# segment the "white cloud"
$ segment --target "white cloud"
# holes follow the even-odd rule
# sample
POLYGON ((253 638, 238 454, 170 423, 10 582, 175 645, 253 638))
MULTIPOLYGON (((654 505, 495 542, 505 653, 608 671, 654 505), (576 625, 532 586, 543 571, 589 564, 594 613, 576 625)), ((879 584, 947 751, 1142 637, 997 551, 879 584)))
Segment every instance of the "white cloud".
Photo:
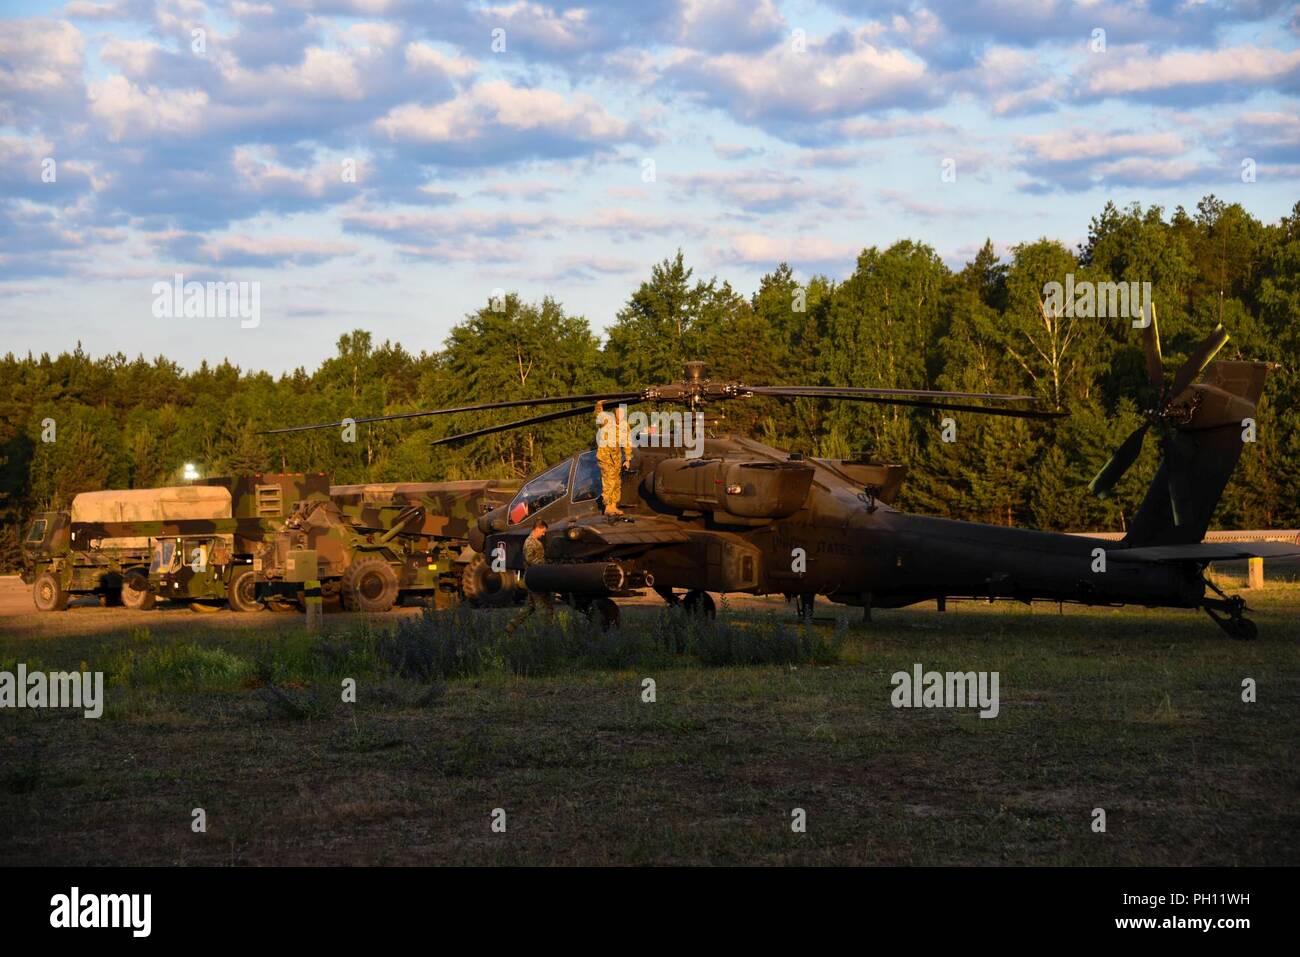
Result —
POLYGON ((809 37, 805 52, 797 52, 791 42, 783 42, 759 55, 724 54, 716 57, 682 52, 663 71, 668 81, 702 102, 724 108, 741 121, 757 124, 778 135, 828 121, 893 107, 918 107, 940 99, 938 84, 921 59, 901 49, 878 46, 869 39, 867 31, 861 30, 817 41, 809 37))
POLYGON ((1077 76, 1080 94, 1090 98, 1120 97, 1210 86, 1236 86, 1242 95, 1285 82, 1294 83, 1300 74, 1300 50, 1286 50, 1250 45, 1203 51, 1175 51, 1153 56, 1145 46, 1114 49, 1102 57, 1088 58, 1077 76))
POLYGON ((161 134, 191 135, 198 130, 204 118, 204 112, 209 103, 209 96, 201 90, 166 90, 151 86, 143 89, 121 75, 113 75, 89 87, 90 113, 104 128, 108 139, 116 143, 126 139, 141 139, 161 134))
POLYGON ((713 257, 717 262, 738 263, 767 266, 786 261, 793 266, 818 267, 830 264, 842 265, 853 262, 860 251, 860 246, 837 242, 819 236, 777 235, 766 233, 736 233, 729 236, 729 245, 713 250, 713 257))
POLYGON ((604 111, 594 98, 581 94, 569 99, 550 90, 515 87, 504 81, 489 81, 476 86, 450 101, 432 106, 405 104, 395 108, 376 122, 376 128, 392 140, 427 143, 462 142, 485 136, 492 126, 518 130, 551 130, 580 139, 611 140, 627 137, 631 128, 604 111))

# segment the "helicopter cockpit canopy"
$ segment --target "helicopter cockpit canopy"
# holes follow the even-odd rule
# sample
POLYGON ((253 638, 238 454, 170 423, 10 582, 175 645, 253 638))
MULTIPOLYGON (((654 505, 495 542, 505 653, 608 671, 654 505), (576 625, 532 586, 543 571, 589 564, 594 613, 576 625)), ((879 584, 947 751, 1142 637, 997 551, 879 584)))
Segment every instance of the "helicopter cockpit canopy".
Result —
POLYGON ((568 488, 569 475, 572 465, 572 461, 567 459, 526 483, 520 490, 512 501, 508 510, 509 523, 514 526, 524 521, 548 505, 564 496, 568 488))

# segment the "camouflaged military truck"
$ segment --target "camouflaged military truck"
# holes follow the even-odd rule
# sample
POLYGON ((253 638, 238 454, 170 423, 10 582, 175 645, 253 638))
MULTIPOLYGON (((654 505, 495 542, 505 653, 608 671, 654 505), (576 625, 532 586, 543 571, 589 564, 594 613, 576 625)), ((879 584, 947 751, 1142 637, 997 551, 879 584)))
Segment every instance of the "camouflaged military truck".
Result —
POLYGON ((187 486, 83 493, 74 497, 70 511, 41 513, 34 517, 23 543, 23 580, 32 586, 34 603, 40 611, 64 610, 72 596, 96 594, 102 603, 146 610, 160 597, 184 601, 197 610, 211 610, 233 595, 251 594, 252 545, 276 533, 300 500, 314 496, 327 501, 329 485, 326 474, 258 474, 232 478, 211 478, 187 486))
POLYGON ((277 536, 300 503, 329 501, 329 476, 325 473, 254 473, 231 477, 214 477, 200 481, 202 485, 227 489, 230 501, 230 517, 204 528, 188 522, 184 527, 168 529, 153 539, 148 581, 154 597, 186 602, 193 611, 203 612, 219 610, 226 602, 234 611, 255 611, 264 607, 257 597, 253 564, 256 548, 277 536))
POLYGON ((34 517, 23 543, 23 581, 33 587, 33 599, 38 611, 63 610, 73 595, 97 595, 102 604, 124 604, 139 608, 147 604, 147 579, 151 553, 151 534, 169 522, 205 522, 229 516, 230 500, 228 489, 182 486, 141 490, 122 490, 83 493, 74 497, 69 511, 39 513, 34 517))
POLYGON ((464 600, 476 606, 512 604, 521 597, 514 572, 495 573, 467 543, 480 515, 510 500, 518 486, 493 480, 437 483, 397 483, 333 486, 328 501, 302 502, 277 535, 261 544, 253 558, 258 597, 267 602, 300 603, 306 581, 320 581, 323 602, 351 611, 386 612, 403 597, 418 597, 444 608, 464 600))

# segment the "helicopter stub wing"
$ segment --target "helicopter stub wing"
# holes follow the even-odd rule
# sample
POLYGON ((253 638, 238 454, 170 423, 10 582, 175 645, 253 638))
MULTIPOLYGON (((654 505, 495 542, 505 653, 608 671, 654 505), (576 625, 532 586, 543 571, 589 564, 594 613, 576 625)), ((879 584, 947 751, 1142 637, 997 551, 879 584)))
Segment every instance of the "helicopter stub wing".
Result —
POLYGON ((631 546, 649 546, 687 543, 691 539, 675 521, 653 516, 635 516, 609 517, 602 515, 594 515, 575 520, 559 532, 566 541, 590 547, 603 545, 612 548, 631 546))

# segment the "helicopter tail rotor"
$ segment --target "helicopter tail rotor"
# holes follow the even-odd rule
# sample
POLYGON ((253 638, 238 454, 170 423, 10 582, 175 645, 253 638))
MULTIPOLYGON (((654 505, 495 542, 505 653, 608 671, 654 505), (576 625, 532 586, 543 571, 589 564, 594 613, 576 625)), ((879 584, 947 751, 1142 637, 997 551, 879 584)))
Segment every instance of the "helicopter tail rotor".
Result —
POLYGON ((1088 487, 1101 498, 1110 494, 1141 453, 1146 434, 1154 429, 1158 434, 1162 460, 1124 541, 1131 546, 1190 544, 1200 542, 1242 451, 1248 424, 1253 421, 1270 364, 1262 362, 1214 359, 1230 337, 1220 324, 1192 350, 1167 384, 1154 308, 1143 338, 1147 377, 1157 397, 1144 414, 1146 420, 1124 440, 1088 487))

